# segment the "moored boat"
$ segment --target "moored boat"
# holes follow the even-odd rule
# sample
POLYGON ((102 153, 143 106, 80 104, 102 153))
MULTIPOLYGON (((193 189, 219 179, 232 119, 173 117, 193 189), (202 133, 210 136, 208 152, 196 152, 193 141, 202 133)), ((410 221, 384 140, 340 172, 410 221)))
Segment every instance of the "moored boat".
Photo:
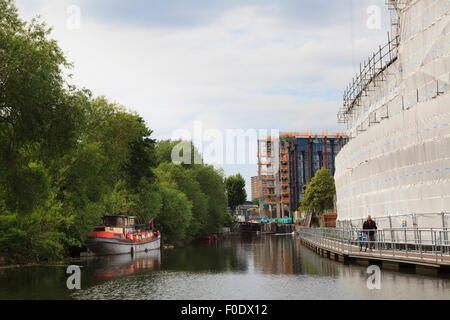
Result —
POLYGON ((155 231, 153 220, 147 225, 135 225, 136 217, 132 216, 104 216, 104 226, 96 227, 90 236, 87 242, 88 249, 97 255, 105 255, 132 254, 139 252, 146 252, 152 250, 160 250, 161 235, 159 231, 155 231))

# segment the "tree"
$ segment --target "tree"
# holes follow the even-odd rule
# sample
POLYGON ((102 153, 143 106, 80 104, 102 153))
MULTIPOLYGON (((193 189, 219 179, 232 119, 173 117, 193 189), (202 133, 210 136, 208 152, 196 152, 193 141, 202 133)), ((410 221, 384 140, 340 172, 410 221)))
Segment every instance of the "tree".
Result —
POLYGON ((152 131, 147 129, 142 118, 138 118, 137 120, 142 126, 141 131, 142 129, 141 135, 136 140, 129 143, 129 156, 123 167, 126 174, 126 179, 130 188, 136 190, 140 183, 142 178, 144 178, 151 182, 153 181, 154 177, 153 171, 150 169, 156 165, 155 145, 156 141, 150 138, 152 131))
POLYGON ((311 181, 307 186, 305 192, 304 198, 301 202, 300 210, 305 211, 309 210, 313 210, 319 214, 323 214, 327 210, 334 208, 334 198, 336 194, 335 182, 328 169, 323 168, 317 172, 311 181))
POLYGON ((173 151, 180 147, 179 154, 177 155, 181 158, 185 158, 183 153, 186 149, 190 150, 190 157, 186 154, 187 160, 191 162, 187 164, 185 163, 180 164, 185 168, 190 168, 196 165, 202 164, 202 158, 198 151, 195 147, 192 142, 188 141, 178 140, 162 140, 157 142, 156 147, 156 155, 157 165, 166 162, 166 163, 173 162, 172 156, 173 151))
POLYGON ((225 191, 223 172, 218 170, 215 170, 213 166, 207 165, 199 165, 193 167, 196 179, 199 183, 202 191, 207 197, 208 203, 208 214, 205 222, 208 233, 214 233, 220 231, 224 224, 224 214, 227 210, 227 201, 225 191))
MULTIPOLYGON (((101 223, 102 216, 122 212, 137 215, 139 223, 148 223, 152 211, 156 226, 163 232, 164 241, 173 242, 190 240, 201 235, 214 233, 230 222, 226 212, 226 200, 223 173, 200 162, 176 165, 172 161, 172 152, 182 141, 156 141, 151 138, 152 132, 138 114, 126 110, 123 106, 110 102, 104 97, 95 98, 89 90, 78 90, 64 80, 64 71, 70 67, 56 41, 49 38, 51 29, 37 19, 28 23, 20 20, 13 0, 0 0, 0 256, 0 260, 17 263, 54 261, 63 257, 71 246, 82 246, 95 225, 101 223)), ((190 151, 192 162, 201 158, 194 146, 188 142, 180 150, 184 152, 190 151)))
POLYGON ((185 168, 180 165, 176 165, 172 163, 162 163, 155 171, 158 184, 166 184, 184 193, 192 204, 192 210, 193 218, 191 222, 189 233, 187 239, 194 239, 209 233, 207 225, 208 215, 208 197, 202 190, 200 184, 196 179, 196 176, 194 170, 185 168))
POLYGON ((234 212, 236 210, 237 206, 241 205, 245 203, 247 199, 247 194, 245 188, 245 181, 243 177, 239 174, 232 176, 228 177, 225 181, 226 191, 228 203, 229 208, 234 212))
POLYGON ((33 169, 33 164, 40 162, 44 166, 74 147, 77 141, 78 120, 81 112, 77 105, 84 94, 67 85, 63 78, 63 69, 71 67, 55 41, 49 39, 50 29, 43 23, 33 19, 31 23, 22 22, 12 0, 0 0, 0 181, 2 185, 0 197, 5 198, 5 204, 10 210, 27 215, 42 200, 41 196, 48 193, 41 183, 33 184, 29 180, 41 180, 39 170, 33 169))
POLYGON ((182 241, 186 239, 189 231, 189 227, 192 219, 192 204, 182 192, 162 184, 160 191, 162 202, 162 207, 160 213, 156 214, 155 221, 157 227, 161 230, 163 238, 165 241, 173 243, 178 241, 182 241))

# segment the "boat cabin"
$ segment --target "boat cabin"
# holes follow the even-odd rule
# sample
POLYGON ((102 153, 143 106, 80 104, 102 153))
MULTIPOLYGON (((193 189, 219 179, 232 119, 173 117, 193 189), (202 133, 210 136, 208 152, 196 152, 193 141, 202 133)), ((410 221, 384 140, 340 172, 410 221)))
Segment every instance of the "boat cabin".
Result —
POLYGON ((103 218, 104 226, 98 227, 95 228, 95 231, 111 232, 117 234, 125 234, 134 232, 136 228, 136 223, 135 225, 136 217, 134 216, 122 216, 116 215, 118 216, 106 216, 103 218))

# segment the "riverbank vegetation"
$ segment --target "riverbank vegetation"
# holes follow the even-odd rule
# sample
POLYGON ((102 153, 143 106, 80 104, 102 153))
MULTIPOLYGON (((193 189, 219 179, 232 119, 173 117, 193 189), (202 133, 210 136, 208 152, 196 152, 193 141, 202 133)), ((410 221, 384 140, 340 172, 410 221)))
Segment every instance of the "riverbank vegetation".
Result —
POLYGON ((82 246, 95 225, 100 225, 104 214, 137 214, 139 223, 146 223, 153 217, 166 242, 189 241, 203 235, 217 232, 230 220, 226 213, 227 204, 223 173, 210 166, 202 164, 176 165, 171 162, 171 150, 181 141, 157 141, 152 138, 152 131, 138 114, 126 110, 123 106, 109 102, 105 97, 94 97, 89 90, 79 89, 68 83, 64 75, 71 66, 56 42, 50 38, 50 29, 42 22, 35 20, 28 23, 21 20, 12 0, 0 0, 0 251, 1 263, 39 263, 61 259, 67 255, 69 248, 82 246))
POLYGON ((323 168, 316 172, 316 173, 310 182, 306 187, 305 194, 300 206, 299 211, 304 212, 312 211, 321 215, 326 211, 333 209, 335 204, 334 201, 336 193, 335 181, 333 176, 330 173, 328 169, 323 168))
POLYGON ((240 174, 230 176, 225 179, 225 184, 228 203, 228 207, 234 212, 238 206, 246 203, 247 199, 247 194, 245 188, 245 179, 240 174))

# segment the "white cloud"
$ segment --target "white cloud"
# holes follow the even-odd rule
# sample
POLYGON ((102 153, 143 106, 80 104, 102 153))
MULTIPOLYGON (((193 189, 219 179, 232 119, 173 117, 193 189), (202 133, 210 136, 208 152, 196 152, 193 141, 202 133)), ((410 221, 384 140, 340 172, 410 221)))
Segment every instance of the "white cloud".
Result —
MULTIPOLYGON (((54 36, 75 66, 73 70, 75 84, 91 89, 97 95, 103 95, 141 114, 158 137, 170 137, 172 132, 180 128, 190 127, 195 120, 200 120, 209 128, 224 130, 228 128, 259 128, 305 131, 309 129, 343 129, 336 124, 336 114, 341 104, 340 95, 353 75, 357 63, 386 39, 385 32, 372 30, 352 32, 357 35, 353 39, 349 24, 334 25, 328 24, 297 27, 264 10, 254 6, 238 6, 231 9, 210 23, 186 28, 167 28, 101 21, 86 14, 81 6, 81 30, 70 30, 66 27, 67 17, 66 9, 73 1, 62 0, 58 1, 43 0, 35 7, 36 2, 28 0, 18 0, 18 6, 22 15, 27 19, 39 13, 48 24, 54 26, 54 36), (298 91, 299 95, 283 93, 283 89, 298 91)), ((245 167, 246 177, 249 183, 249 170, 245 167)))

